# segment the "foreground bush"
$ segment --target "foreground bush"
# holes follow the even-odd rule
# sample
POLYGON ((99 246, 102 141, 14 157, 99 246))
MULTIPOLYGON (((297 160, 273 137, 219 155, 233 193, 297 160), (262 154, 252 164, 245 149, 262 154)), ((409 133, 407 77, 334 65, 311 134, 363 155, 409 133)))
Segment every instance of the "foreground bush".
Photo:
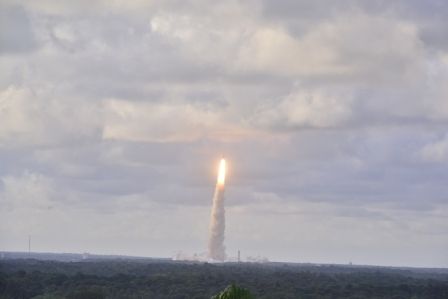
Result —
POLYGON ((225 290, 218 294, 212 297, 212 299, 254 299, 255 297, 246 289, 238 287, 232 284, 233 285, 228 286, 225 290))

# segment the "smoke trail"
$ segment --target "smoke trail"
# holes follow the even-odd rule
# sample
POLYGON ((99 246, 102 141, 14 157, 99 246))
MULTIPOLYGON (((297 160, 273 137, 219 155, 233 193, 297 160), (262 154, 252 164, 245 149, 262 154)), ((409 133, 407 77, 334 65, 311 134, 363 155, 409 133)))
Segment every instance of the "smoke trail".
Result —
POLYGON ((213 199, 213 204, 211 214, 210 227, 209 234, 208 253, 208 257, 213 260, 220 261, 224 261, 226 257, 224 243, 225 221, 224 193, 225 165, 225 161, 223 158, 220 163, 220 166, 218 178, 213 199))

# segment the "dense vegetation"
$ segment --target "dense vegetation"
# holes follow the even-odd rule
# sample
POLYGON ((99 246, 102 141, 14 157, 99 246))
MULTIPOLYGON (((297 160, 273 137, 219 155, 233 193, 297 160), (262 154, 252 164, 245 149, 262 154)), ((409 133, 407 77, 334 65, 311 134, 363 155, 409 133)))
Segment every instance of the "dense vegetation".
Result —
POLYGON ((269 298, 277 299, 288 298, 381 298, 406 299, 413 298, 444 299, 448 298, 448 273, 422 270, 357 267, 300 265, 271 263, 267 264, 216 264, 137 260, 90 260, 75 262, 42 261, 31 259, 0 260, 0 298, 66 298, 70 299, 83 298, 171 298, 176 299, 211 298, 233 283, 248 290, 258 299, 269 298))
POLYGON ((224 290, 218 294, 212 297, 211 299, 254 299, 253 295, 246 289, 236 286, 233 284, 229 286, 224 290))

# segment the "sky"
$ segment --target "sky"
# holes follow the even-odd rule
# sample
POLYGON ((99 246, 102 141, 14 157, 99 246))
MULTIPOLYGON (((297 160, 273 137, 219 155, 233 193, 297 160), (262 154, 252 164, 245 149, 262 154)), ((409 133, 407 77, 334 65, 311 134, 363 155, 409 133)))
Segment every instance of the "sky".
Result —
POLYGON ((0 0, 0 250, 28 251, 28 235, 32 235, 32 250, 46 252, 81 252, 169 257, 181 251, 189 254, 206 252, 210 212, 219 159, 225 155, 229 166, 226 184, 226 244, 228 256, 261 256, 277 261, 433 267, 448 267, 448 2, 439 0, 355 1, 290 0, 228 1, 179 0, 157 1, 96 0, 64 1, 39 0, 29 1, 0 0))

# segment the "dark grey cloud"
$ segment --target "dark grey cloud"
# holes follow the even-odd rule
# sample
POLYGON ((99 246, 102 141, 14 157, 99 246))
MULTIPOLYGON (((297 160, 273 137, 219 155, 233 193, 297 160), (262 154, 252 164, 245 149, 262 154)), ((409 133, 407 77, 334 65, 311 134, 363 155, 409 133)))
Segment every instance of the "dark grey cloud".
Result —
POLYGON ((23 7, 18 5, 10 5, 0 4, 0 54, 13 54, 23 52, 31 51, 35 49, 37 45, 29 16, 23 7))

